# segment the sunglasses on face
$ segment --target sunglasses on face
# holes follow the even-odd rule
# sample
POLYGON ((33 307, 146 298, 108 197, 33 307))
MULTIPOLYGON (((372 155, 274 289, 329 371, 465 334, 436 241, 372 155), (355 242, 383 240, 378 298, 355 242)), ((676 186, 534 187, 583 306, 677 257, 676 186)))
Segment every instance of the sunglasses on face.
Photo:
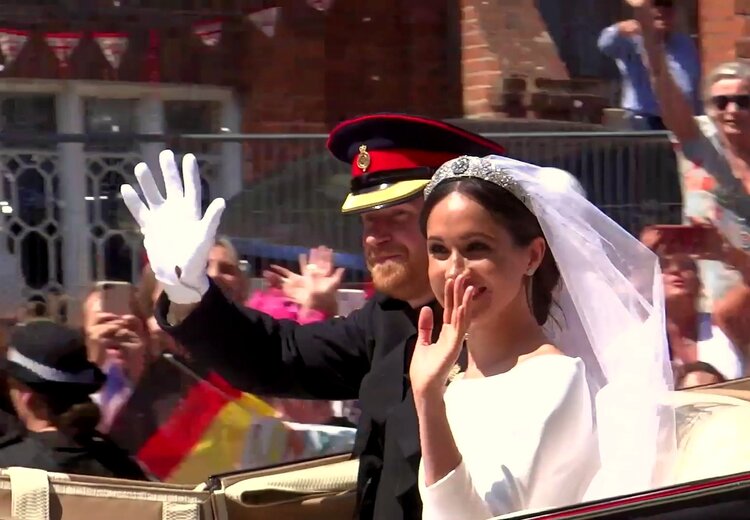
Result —
POLYGON ((730 102, 735 104, 738 109, 747 110, 750 106, 750 94, 741 94, 739 95, 725 95, 713 96, 711 99, 711 103, 719 110, 725 110, 730 102))

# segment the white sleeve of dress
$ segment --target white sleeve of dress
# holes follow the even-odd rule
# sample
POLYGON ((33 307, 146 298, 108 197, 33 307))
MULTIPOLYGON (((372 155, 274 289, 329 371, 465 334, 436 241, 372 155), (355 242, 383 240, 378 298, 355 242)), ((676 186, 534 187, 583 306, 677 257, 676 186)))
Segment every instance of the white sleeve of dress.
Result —
MULTIPOLYGON (((420 492, 423 499, 423 520, 446 520, 450 519, 483 520, 525 509, 543 509, 575 503, 580 500, 583 482, 590 474, 590 466, 585 463, 592 448, 593 429, 590 398, 583 365, 579 359, 578 364, 537 366, 527 388, 515 389, 528 400, 517 408, 524 411, 513 416, 489 413, 481 418, 479 427, 498 433, 494 442, 481 441, 458 447, 465 459, 454 470, 432 485, 423 486, 424 476, 420 470, 420 492), (467 450, 474 454, 469 459, 467 450)), ((505 387, 502 395, 485 395, 487 402, 499 402, 510 397, 505 387)))
POLYGON ((566 380, 560 380, 546 386, 543 391, 559 392, 559 402, 551 408, 543 425, 535 459, 524 486, 526 490, 525 508, 549 508, 566 506, 582 501, 587 485, 598 467, 598 450, 593 415, 593 407, 582 361, 579 369, 566 380))
MULTIPOLYGON (((420 486, 421 497, 423 502, 423 511, 422 516, 423 520, 444 520, 461 518, 468 520, 483 520, 490 519, 494 516, 488 505, 480 496, 473 486, 472 479, 463 460, 457 467, 435 483, 429 486, 420 486)), ((423 482, 423 475, 420 474, 420 482, 423 482)))

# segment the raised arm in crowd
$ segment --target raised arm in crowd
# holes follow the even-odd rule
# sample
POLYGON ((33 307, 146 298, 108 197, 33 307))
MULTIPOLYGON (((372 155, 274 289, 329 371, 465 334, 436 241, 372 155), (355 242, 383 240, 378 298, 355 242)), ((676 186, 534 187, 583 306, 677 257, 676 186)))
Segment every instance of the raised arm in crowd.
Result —
POLYGON ((651 0, 627 0, 634 7, 636 19, 641 29, 645 53, 644 59, 660 108, 664 123, 677 142, 677 151, 684 159, 681 169, 685 221, 709 224, 713 229, 708 253, 700 256, 700 275, 708 301, 706 311, 711 312, 715 323, 747 354, 749 350, 750 330, 745 316, 749 312, 744 304, 750 296, 750 229, 750 196, 748 192, 750 185, 750 67, 740 62, 731 62, 720 65, 708 76, 705 88, 706 117, 694 117, 690 101, 681 90, 669 68, 664 41, 654 28, 654 10, 651 0))

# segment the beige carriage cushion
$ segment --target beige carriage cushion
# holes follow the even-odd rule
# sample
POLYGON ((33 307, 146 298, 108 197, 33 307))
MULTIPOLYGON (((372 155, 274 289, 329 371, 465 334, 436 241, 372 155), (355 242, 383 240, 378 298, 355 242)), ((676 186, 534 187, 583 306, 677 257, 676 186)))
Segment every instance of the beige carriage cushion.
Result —
MULTIPOLYGON (((750 402, 744 399, 750 395, 747 391, 731 390, 727 391, 717 388, 710 392, 692 391, 678 391, 670 394, 675 410, 678 434, 678 453, 672 469, 671 485, 731 474, 750 470, 750 402)), ((496 517, 496 520, 505 520, 535 512, 529 510, 496 517)))
POLYGON ((675 392, 675 407, 678 436, 678 448, 673 477, 676 483, 680 483, 721 476, 750 470, 750 401, 716 393, 690 392, 675 392))
POLYGON ((97 518, 115 520, 209 520, 213 518, 209 493, 200 493, 181 487, 156 483, 49 473, 41 470, 25 468, 0 469, 0 515, 8 514, 21 520, 68 520, 91 517, 93 511, 97 518))
POLYGON ((729 397, 745 401, 750 401, 750 390, 728 387, 708 387, 704 388, 699 388, 700 393, 708 395, 721 396, 729 397))
POLYGON ((213 493, 214 509, 217 520, 296 520, 300 518, 307 520, 351 520, 355 513, 358 460, 352 460, 348 454, 270 468, 239 473, 221 478, 222 488, 213 493))
POLYGON ((354 490, 356 486, 359 461, 354 459, 326 465, 310 467, 288 472, 251 477, 231 485, 224 490, 225 497, 250 505, 258 505, 287 500, 292 497, 335 494, 354 490))
POLYGON ((308 468, 331 465, 352 460, 351 452, 345 454, 333 455, 311 460, 307 460, 298 462, 292 462, 263 468, 240 471, 218 476, 217 479, 221 484, 221 488, 225 490, 237 483, 247 480, 269 475, 284 474, 308 468))

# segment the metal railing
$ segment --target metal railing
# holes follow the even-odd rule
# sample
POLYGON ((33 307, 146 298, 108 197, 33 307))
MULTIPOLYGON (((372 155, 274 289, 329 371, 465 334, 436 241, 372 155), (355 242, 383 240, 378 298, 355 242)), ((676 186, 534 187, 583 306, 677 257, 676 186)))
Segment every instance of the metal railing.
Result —
MULTIPOLYGON (((229 200, 220 232, 234 238, 241 255, 249 259, 255 273, 270 262, 294 264, 298 252, 323 243, 346 255, 341 261, 350 266, 351 280, 358 281, 364 274, 361 269, 359 218, 342 216, 338 210, 349 188, 349 167, 331 157, 325 148, 325 134, 200 134, 182 135, 64 134, 40 135, 0 134, 3 153, 2 173, 5 181, 2 199, 10 202, 14 213, 3 212, 15 254, 21 257, 22 272, 32 295, 65 289, 61 266, 66 262, 60 245, 71 238, 58 230, 65 230, 66 201, 62 199, 71 192, 57 189, 60 182, 73 177, 62 169, 68 162, 59 160, 72 143, 82 143, 86 184, 87 229, 71 230, 82 235, 74 238, 78 244, 87 244, 93 250, 91 276, 97 278, 112 273, 130 273, 137 278, 139 259, 142 255, 136 229, 119 199, 117 183, 132 182, 132 165, 141 158, 145 147, 170 147, 177 153, 193 152, 214 161, 213 171, 220 167, 222 143, 240 143, 241 159, 236 175, 243 176, 242 191, 229 200)), ((562 168, 573 173, 581 182, 593 203, 634 234, 647 224, 680 222, 681 198, 676 164, 671 145, 665 133, 557 132, 486 134, 506 147, 509 156, 529 162, 562 168)), ((205 170, 207 184, 216 183, 215 174, 205 170)))
MULTIPOLYGON (((343 251, 357 252, 360 244, 358 219, 339 215, 338 209, 348 190, 349 182, 349 167, 330 157, 324 147, 324 135, 268 135, 264 136, 226 136, 245 143, 245 180, 243 193, 230 202, 225 224, 228 234, 263 237, 272 242, 309 246, 324 243, 343 251)), ((580 180, 591 200, 614 220, 634 234, 650 222, 675 223, 680 221, 681 198, 677 167, 672 147, 665 133, 576 132, 572 133, 526 133, 490 134, 486 136, 505 145, 509 156, 533 163, 557 167, 570 171, 580 180)), ((194 136, 200 140, 208 136, 194 136)))

